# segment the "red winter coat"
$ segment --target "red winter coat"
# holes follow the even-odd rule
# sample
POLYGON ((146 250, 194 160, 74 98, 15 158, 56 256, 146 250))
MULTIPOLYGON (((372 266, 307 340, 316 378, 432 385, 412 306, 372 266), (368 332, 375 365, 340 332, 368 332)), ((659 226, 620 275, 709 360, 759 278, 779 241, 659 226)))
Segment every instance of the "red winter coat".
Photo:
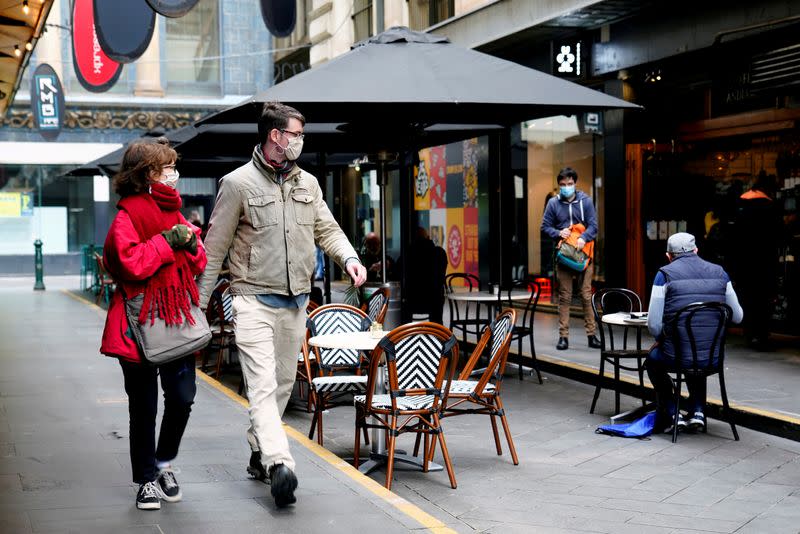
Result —
MULTIPOLYGON (((104 247, 104 256, 113 255, 113 261, 103 263, 117 265, 116 272, 110 272, 117 284, 118 290, 114 292, 108 311, 100 352, 106 355, 138 363, 142 359, 137 345, 129 332, 122 292, 131 298, 144 291, 148 278, 155 274, 161 266, 175 261, 172 248, 160 233, 142 243, 128 213, 121 210, 116 216, 109 230, 104 247)), ((205 250, 200 240, 200 229, 189 223, 181 216, 182 223, 187 225, 197 236, 197 251, 194 256, 186 249, 187 258, 193 275, 198 275, 204 270, 207 261, 205 250)))

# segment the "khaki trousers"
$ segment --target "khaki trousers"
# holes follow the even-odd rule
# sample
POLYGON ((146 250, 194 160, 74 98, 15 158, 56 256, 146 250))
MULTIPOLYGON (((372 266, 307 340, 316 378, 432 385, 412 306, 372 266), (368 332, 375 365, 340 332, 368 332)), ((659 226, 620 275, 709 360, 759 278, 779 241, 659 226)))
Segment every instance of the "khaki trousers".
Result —
POLYGON ((261 451, 261 461, 266 469, 275 464, 282 463, 294 471, 295 463, 290 451, 287 437, 282 425, 281 416, 286 407, 295 382, 298 354, 305 334, 306 310, 297 308, 274 308, 261 303, 254 295, 234 295, 232 301, 236 341, 246 386, 251 426, 248 432, 248 439, 252 449, 261 451))
POLYGON ((559 337, 569 337, 569 329, 570 307, 572 301, 573 281, 578 280, 584 315, 584 324, 587 337, 596 335, 596 324, 591 305, 591 285, 593 274, 593 263, 591 263, 583 273, 578 273, 558 264, 556 268, 559 286, 558 290, 559 328, 559 337))

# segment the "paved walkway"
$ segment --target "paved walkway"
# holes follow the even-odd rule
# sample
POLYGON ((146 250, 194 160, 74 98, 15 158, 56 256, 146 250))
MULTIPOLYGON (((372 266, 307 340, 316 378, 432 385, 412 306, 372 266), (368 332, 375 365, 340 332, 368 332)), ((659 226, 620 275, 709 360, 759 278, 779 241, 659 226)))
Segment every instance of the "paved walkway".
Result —
MULTIPOLYGON (((159 512, 139 512, 133 507, 134 487, 129 483, 124 392, 115 362, 96 355, 103 312, 61 291, 51 278, 44 294, 0 278, 0 498, 0 532, 268 532, 413 531, 427 526, 464 532, 676 532, 799 533, 800 518, 800 443, 740 428, 741 441, 733 442, 728 425, 711 419, 708 435, 682 435, 675 445, 663 434, 641 441, 601 436, 592 431, 607 417, 587 414, 592 387, 550 375, 543 386, 532 380, 506 379, 504 398, 521 465, 513 466, 507 454, 496 456, 488 420, 478 416, 446 419, 444 427, 459 486, 451 490, 446 474, 397 470, 392 495, 301 438, 310 424, 310 415, 300 410, 286 414, 301 483, 297 506, 289 511, 276 511, 264 485, 247 479, 243 469, 248 456, 243 436, 247 418, 241 400, 201 379, 198 396, 179 461, 185 496, 183 503, 167 505, 159 512)), ((346 407, 332 409, 326 419, 326 448, 341 458, 352 454, 353 410, 346 407)), ((610 412, 613 397, 605 391, 599 402, 610 412)), ((412 437, 402 436, 399 445, 410 450, 412 437)), ((636 406, 635 399, 623 397, 624 407, 636 406)), ((382 481, 383 471, 376 471, 371 480, 382 481)), ((238 385, 238 376, 229 375, 232 386, 238 385)))
POLYGON ((121 533, 320 532, 371 532, 379 525, 382 532, 397 533, 442 525, 437 520, 363 476, 339 459, 304 439, 301 434, 290 428, 291 444, 300 483, 297 506, 279 511, 268 494, 269 486, 248 478, 244 470, 250 454, 244 437, 248 419, 244 402, 209 380, 198 379, 198 395, 176 465, 185 497, 181 504, 164 503, 160 512, 138 511, 134 504, 136 487, 130 482, 127 402, 118 363, 97 353, 105 312, 60 290, 58 286, 76 287, 70 282, 49 277, 46 292, 33 292, 27 280, 20 289, 18 280, 0 279, 0 510, 0 533, 121 533))

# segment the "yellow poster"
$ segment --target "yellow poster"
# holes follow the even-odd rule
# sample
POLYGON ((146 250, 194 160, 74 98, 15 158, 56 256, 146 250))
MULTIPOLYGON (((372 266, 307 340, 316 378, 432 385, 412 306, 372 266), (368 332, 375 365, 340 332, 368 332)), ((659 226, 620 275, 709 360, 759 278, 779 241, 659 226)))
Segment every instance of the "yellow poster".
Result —
POLYGON ((0 217, 8 217, 33 216, 33 196, 31 192, 0 192, 0 217))
POLYGON ((414 208, 417 212, 431 209, 430 197, 431 179, 430 181, 431 158, 431 154, 429 149, 424 149, 419 152, 420 161, 419 165, 414 168, 414 208))

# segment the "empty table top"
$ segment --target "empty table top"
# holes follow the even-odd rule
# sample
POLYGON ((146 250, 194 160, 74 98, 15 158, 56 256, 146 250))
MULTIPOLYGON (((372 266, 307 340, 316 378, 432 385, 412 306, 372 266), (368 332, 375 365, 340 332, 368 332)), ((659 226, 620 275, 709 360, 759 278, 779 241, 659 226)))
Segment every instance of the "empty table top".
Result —
MULTIPOLYGON (((500 300, 503 301, 508 300, 509 296, 507 291, 501 291, 500 295, 496 295, 489 291, 473 291, 471 292, 467 289, 455 288, 452 293, 446 293, 447 298, 451 300, 459 301, 487 302, 500 300)), ((511 291, 511 300, 518 301, 526 300, 530 297, 531 293, 526 291, 511 291)))
POLYGON ((334 349, 350 349, 370 351, 374 349, 387 332, 349 332, 329 334, 314 336, 309 339, 309 344, 316 347, 334 349))

